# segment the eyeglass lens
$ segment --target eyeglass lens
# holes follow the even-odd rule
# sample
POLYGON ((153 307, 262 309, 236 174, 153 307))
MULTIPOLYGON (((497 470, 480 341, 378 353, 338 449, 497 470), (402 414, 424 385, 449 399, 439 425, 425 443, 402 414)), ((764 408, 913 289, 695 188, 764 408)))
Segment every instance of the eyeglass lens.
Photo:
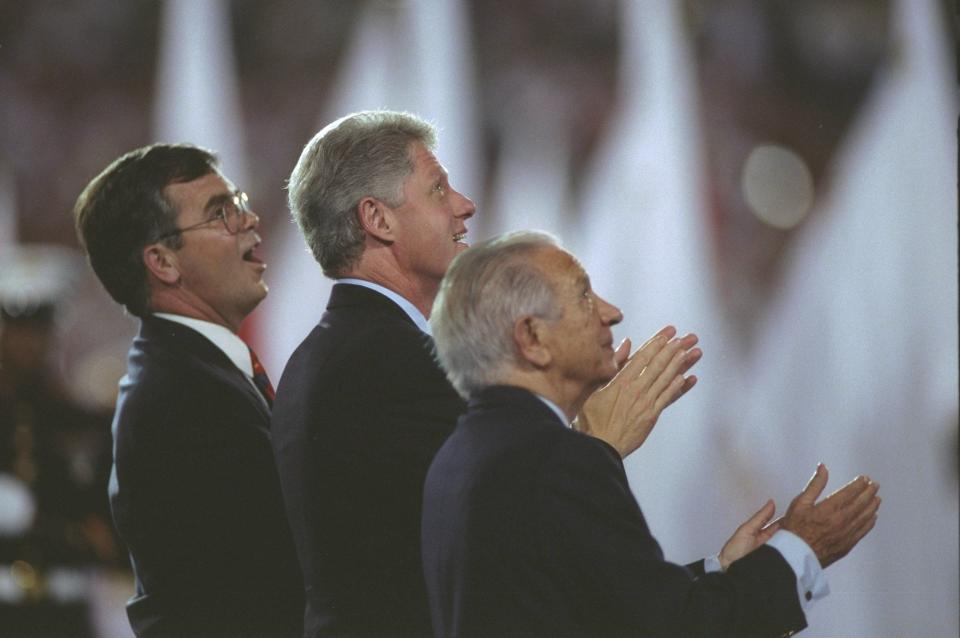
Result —
POLYGON ((224 223, 228 231, 232 234, 237 234, 242 230, 245 221, 245 217, 251 213, 248 203, 248 195, 242 191, 237 193, 223 205, 222 213, 224 223))

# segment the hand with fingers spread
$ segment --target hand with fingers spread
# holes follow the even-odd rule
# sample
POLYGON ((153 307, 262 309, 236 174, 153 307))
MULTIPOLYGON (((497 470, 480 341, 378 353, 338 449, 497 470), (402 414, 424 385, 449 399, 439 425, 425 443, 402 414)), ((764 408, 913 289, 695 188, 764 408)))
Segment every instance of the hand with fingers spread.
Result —
POLYGON ((723 547, 718 556, 721 567, 725 572, 731 563, 743 557, 768 541, 780 528, 779 520, 768 524, 775 511, 775 505, 773 500, 768 500, 762 508, 741 525, 723 547))
POLYGON ((827 567, 846 555, 874 526, 881 500, 877 495, 879 485, 865 476, 858 477, 820 502, 816 502, 828 482, 828 471, 824 465, 818 464, 816 471, 806 487, 791 503, 784 517, 779 521, 781 529, 792 532, 804 540, 812 549, 823 567, 827 567))
POLYGON ((615 352, 619 372, 609 383, 592 394, 579 413, 575 425, 580 431, 604 440, 625 457, 642 445, 657 421, 662 411, 694 386, 697 380, 695 376, 683 376, 702 356, 702 351, 695 347, 698 337, 692 333, 676 339, 676 328, 668 326, 659 331, 631 356, 629 356, 630 341, 626 339, 615 352))

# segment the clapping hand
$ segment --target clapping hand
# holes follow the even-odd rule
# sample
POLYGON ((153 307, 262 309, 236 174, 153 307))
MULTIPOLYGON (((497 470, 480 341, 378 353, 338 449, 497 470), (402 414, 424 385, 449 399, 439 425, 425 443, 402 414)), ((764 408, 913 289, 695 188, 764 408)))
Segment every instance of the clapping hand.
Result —
POLYGON ((775 505, 773 500, 768 500, 763 507, 737 528, 733 535, 723 547, 718 556, 721 568, 725 571, 731 563, 741 558, 769 540, 780 528, 780 520, 768 524, 775 512, 775 505))
POLYGON ((822 566, 826 567, 843 557, 874 527, 881 498, 877 496, 879 485, 866 476, 861 475, 817 504, 816 500, 826 486, 829 476, 826 466, 818 464, 816 471, 806 487, 792 502, 783 518, 779 521, 781 528, 797 535, 807 543, 817 556, 822 566))
POLYGON ((663 410, 692 388, 698 380, 694 375, 683 376, 702 356, 702 350, 694 347, 699 339, 693 333, 677 339, 675 327, 667 326, 658 332, 630 357, 630 339, 625 340, 615 351, 615 358, 619 371, 609 383, 595 392, 585 403, 576 420, 575 427, 581 431, 606 441, 624 457, 640 447, 653 428, 663 410))

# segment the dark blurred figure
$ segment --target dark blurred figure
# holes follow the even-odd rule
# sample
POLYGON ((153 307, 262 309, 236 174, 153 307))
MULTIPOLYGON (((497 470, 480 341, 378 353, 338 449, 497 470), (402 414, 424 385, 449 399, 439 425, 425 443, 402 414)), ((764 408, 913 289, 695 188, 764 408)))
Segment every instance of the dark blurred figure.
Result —
POLYGON ((93 636, 89 611, 90 580, 94 566, 117 563, 119 554, 110 525, 106 492, 110 455, 109 415, 97 414, 77 404, 68 396, 52 363, 56 342, 56 304, 67 288, 71 261, 66 254, 50 247, 31 247, 5 251, 0 263, 3 275, 0 287, 0 634, 20 638, 49 637, 64 638, 93 636))

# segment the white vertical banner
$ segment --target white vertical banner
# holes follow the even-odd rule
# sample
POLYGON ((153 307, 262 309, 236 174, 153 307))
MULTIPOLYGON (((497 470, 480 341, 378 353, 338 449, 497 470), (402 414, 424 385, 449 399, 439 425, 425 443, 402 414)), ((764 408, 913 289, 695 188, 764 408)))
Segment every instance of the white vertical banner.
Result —
MULTIPOLYGON (((409 94, 405 104, 398 104, 434 122, 439 128, 437 155, 450 173, 452 182, 458 190, 474 198, 479 197, 480 178, 479 169, 481 153, 477 120, 472 40, 466 4, 463 0, 409 0, 405 14, 407 41, 411 43, 411 55, 407 61, 409 94)), ((394 43, 403 46, 404 39, 394 43)))
POLYGON ((570 122, 558 108, 533 109, 542 105, 515 104, 511 112, 521 114, 503 122, 500 157, 492 181, 492 195, 477 224, 489 236, 520 229, 546 230, 565 241, 570 232, 568 221, 575 218, 570 193, 571 139, 570 122))
POLYGON ((0 163, 0 252, 15 247, 18 243, 19 236, 16 203, 16 184, 12 170, 8 165, 0 163))
POLYGON ((809 613, 809 637, 858 636, 956 636, 958 631, 958 521, 956 459, 958 365, 956 131, 958 104, 937 1, 902 0, 894 3, 894 34, 897 46, 837 160, 833 190, 820 213, 803 227, 788 257, 783 285, 759 327, 755 351, 742 372, 743 409, 735 445, 764 451, 754 462, 762 469, 756 480, 783 508, 821 460, 831 469, 831 491, 861 472, 880 482, 883 501, 877 527, 847 558, 826 570, 833 593, 809 613))
MULTIPOLYGON (((276 235, 266 239, 270 258, 271 279, 278 282, 259 309, 264 334, 270 336, 261 358, 278 380, 291 354, 318 322, 324 311, 333 282, 325 277, 309 249, 293 218, 276 235)), ((339 70, 337 79, 330 93, 329 105, 317 125, 318 130, 334 119, 349 112, 377 107, 386 103, 391 60, 391 17, 368 3, 356 25, 339 70)))
MULTIPOLYGON (((465 4, 460 0, 410 0, 391 3, 367 3, 361 14, 328 101, 321 110, 318 130, 330 122, 351 112, 384 108, 411 111, 435 124, 439 130, 437 156, 450 173, 452 184, 463 193, 474 196, 479 186, 479 150, 474 95, 471 39, 465 4)), ((275 281, 284 282, 272 290, 261 311, 262 333, 271 335, 267 357, 272 370, 281 370, 292 352, 315 325, 324 311, 332 282, 324 277, 319 266, 310 254, 296 225, 290 223, 269 252, 275 281)))
POLYGON ((224 173, 242 189, 249 176, 244 145, 242 120, 232 38, 230 30, 229 3, 225 0, 167 0, 163 3, 160 37, 160 44, 154 112, 154 135, 157 140, 171 143, 188 142, 209 148, 217 153, 224 173))
POLYGON ((597 153, 584 193, 579 232, 573 231, 570 244, 591 274, 596 291, 623 310, 626 320, 614 332, 632 338, 636 346, 665 324, 673 324, 683 333, 692 331, 700 335, 705 357, 694 371, 701 383, 662 416, 658 426, 644 446, 627 460, 629 479, 654 533, 671 561, 686 562, 717 551, 732 530, 717 530, 710 515, 711 456, 709 450, 715 420, 708 407, 717 394, 717 381, 726 368, 722 325, 715 311, 710 236, 702 206, 702 177, 696 154, 698 135, 690 54, 682 29, 681 3, 652 0, 623 0, 621 104, 603 148, 597 153))
POLYGON ((368 3, 362 13, 330 99, 324 107, 319 126, 354 111, 383 108, 410 111, 432 122, 439 130, 437 156, 448 170, 455 188, 470 196, 478 192, 480 152, 478 136, 471 35, 465 3, 461 0, 408 0, 394 3, 368 3))
MULTIPOLYGON (((187 142, 210 149, 218 156, 222 173, 240 189, 251 189, 246 152, 237 73, 231 28, 229 0, 166 0, 162 5, 158 68, 154 112, 154 136, 159 141, 172 143, 187 142)), ((241 334, 258 352, 264 350, 259 331, 259 312, 255 312, 243 325, 241 334)), ((256 210, 257 193, 253 192, 251 197, 256 210)), ((273 377, 279 374, 268 366, 273 377)), ((268 268, 272 267, 267 253, 268 268)))

